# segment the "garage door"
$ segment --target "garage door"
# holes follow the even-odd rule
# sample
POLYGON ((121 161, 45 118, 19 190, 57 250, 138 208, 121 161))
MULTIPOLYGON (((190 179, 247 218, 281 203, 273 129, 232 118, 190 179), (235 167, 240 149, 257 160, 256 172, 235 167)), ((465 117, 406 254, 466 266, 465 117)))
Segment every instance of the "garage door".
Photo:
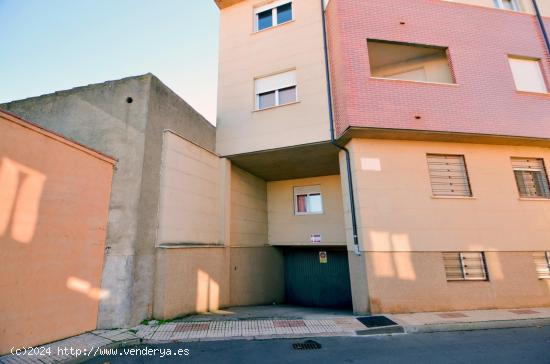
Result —
POLYGON ((289 304, 324 307, 343 308, 351 308, 352 304, 347 251, 324 248, 313 249, 303 248, 287 248, 285 252, 285 301, 289 304))

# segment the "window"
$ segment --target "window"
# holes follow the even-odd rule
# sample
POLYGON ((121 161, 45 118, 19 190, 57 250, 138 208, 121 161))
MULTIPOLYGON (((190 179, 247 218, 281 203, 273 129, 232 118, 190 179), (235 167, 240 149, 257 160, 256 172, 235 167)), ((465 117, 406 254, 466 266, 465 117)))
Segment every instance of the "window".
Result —
POLYGON ((372 77, 380 78, 439 83, 455 83, 448 58, 447 53, 447 48, 443 47, 422 45, 378 40, 368 39, 367 44, 369 59, 370 69, 372 77))
POLYGON ((427 156, 432 192, 434 196, 472 196, 464 156, 460 155, 450 155, 428 154, 427 156))
POLYGON ((543 161, 542 159, 532 158, 512 158, 512 165, 520 197, 527 198, 550 198, 550 191, 547 177, 543 161))
POLYGON ((544 93, 548 92, 547 88, 541 69, 539 59, 526 58, 509 56, 509 62, 517 91, 523 91, 544 93))
POLYGON ((533 253, 533 256, 536 268, 537 275, 539 279, 550 279, 550 252, 537 252, 533 253))
POLYGON ((488 280, 487 270, 484 253, 482 252, 443 252, 443 258, 447 281, 462 280, 488 280))
POLYGON ((294 187, 294 203, 295 215, 315 214, 319 214, 323 213, 322 199, 320 186, 314 186, 294 187))
POLYGON ((511 10, 516 11, 521 11, 521 9, 520 4, 518 0, 493 0, 494 4, 496 8, 511 10))
POLYGON ((292 103, 297 101, 296 78, 296 71, 290 71, 254 80, 255 81, 256 97, 256 109, 259 110, 282 105, 292 103))
POLYGON ((278 25, 288 22, 292 20, 292 5, 291 1, 286 0, 281 0, 258 8, 255 10, 256 18, 255 25, 255 30, 258 31, 262 30, 278 25))

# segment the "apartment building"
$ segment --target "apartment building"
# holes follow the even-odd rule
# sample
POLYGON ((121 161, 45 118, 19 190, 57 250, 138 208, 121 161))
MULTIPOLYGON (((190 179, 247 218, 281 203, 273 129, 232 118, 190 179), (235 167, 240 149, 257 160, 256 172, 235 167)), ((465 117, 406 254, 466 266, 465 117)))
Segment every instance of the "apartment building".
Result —
POLYGON ((546 167, 550 161, 550 61, 546 28, 550 30, 550 2, 543 0, 381 0, 292 0, 264 1, 215 0, 221 11, 218 112, 216 151, 232 165, 254 176, 262 188, 255 197, 265 202, 266 211, 248 210, 254 217, 234 226, 228 244, 237 244, 240 231, 256 230, 255 241, 282 254, 284 302, 318 306, 351 307, 357 312, 398 312, 521 307, 550 305, 550 191, 546 167), (253 225, 257 220, 267 225, 266 231, 253 225))

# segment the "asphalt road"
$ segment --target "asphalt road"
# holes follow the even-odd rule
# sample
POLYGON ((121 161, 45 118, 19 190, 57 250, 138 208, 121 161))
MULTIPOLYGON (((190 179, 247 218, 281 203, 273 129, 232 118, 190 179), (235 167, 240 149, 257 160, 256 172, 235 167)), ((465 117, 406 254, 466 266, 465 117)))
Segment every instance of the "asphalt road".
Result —
POLYGON ((409 364, 422 363, 479 363, 486 364, 493 363, 504 364, 509 363, 550 364, 550 326, 541 328, 504 329, 421 334, 403 334, 390 336, 338 337, 314 338, 323 347, 313 350, 294 350, 291 345, 307 339, 240 340, 182 343, 158 345, 142 345, 133 348, 143 350, 147 347, 149 350, 157 349, 156 355, 113 356, 97 357, 87 362, 91 364, 148 363, 179 362, 184 363, 278 363, 389 363, 394 364, 405 363, 409 364), (175 353, 180 349, 180 355, 167 356, 161 357, 160 349, 166 354, 168 349, 175 353), (184 355, 183 349, 188 349, 188 355, 184 355))

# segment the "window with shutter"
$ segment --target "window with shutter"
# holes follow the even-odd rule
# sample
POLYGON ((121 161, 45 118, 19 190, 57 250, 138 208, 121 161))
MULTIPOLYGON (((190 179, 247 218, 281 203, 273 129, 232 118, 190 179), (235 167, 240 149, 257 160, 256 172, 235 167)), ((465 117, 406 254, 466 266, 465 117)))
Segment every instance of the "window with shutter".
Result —
POLYGON ((443 252, 443 258, 446 274, 447 281, 458 280, 488 280, 487 269, 484 254, 483 252, 443 252))
POLYGON ((434 196, 472 196, 468 175, 465 162, 464 156, 460 155, 450 155, 428 154, 427 157, 429 169, 432 192, 434 196))
POLYGON ((256 106, 256 110, 260 110, 281 105, 293 103, 297 101, 297 91, 296 70, 286 72, 277 74, 266 77, 255 79, 256 106))
POLYGON ((520 197, 527 198, 550 198, 550 190, 548 180, 543 161, 543 159, 531 158, 512 158, 512 165, 520 197))
POLYGON ((314 186, 294 187, 294 203, 295 215, 322 214, 323 212, 321 189, 319 185, 314 186))
POLYGON ((536 268, 537 275, 539 279, 550 279, 550 252, 534 252, 533 256, 536 268))

